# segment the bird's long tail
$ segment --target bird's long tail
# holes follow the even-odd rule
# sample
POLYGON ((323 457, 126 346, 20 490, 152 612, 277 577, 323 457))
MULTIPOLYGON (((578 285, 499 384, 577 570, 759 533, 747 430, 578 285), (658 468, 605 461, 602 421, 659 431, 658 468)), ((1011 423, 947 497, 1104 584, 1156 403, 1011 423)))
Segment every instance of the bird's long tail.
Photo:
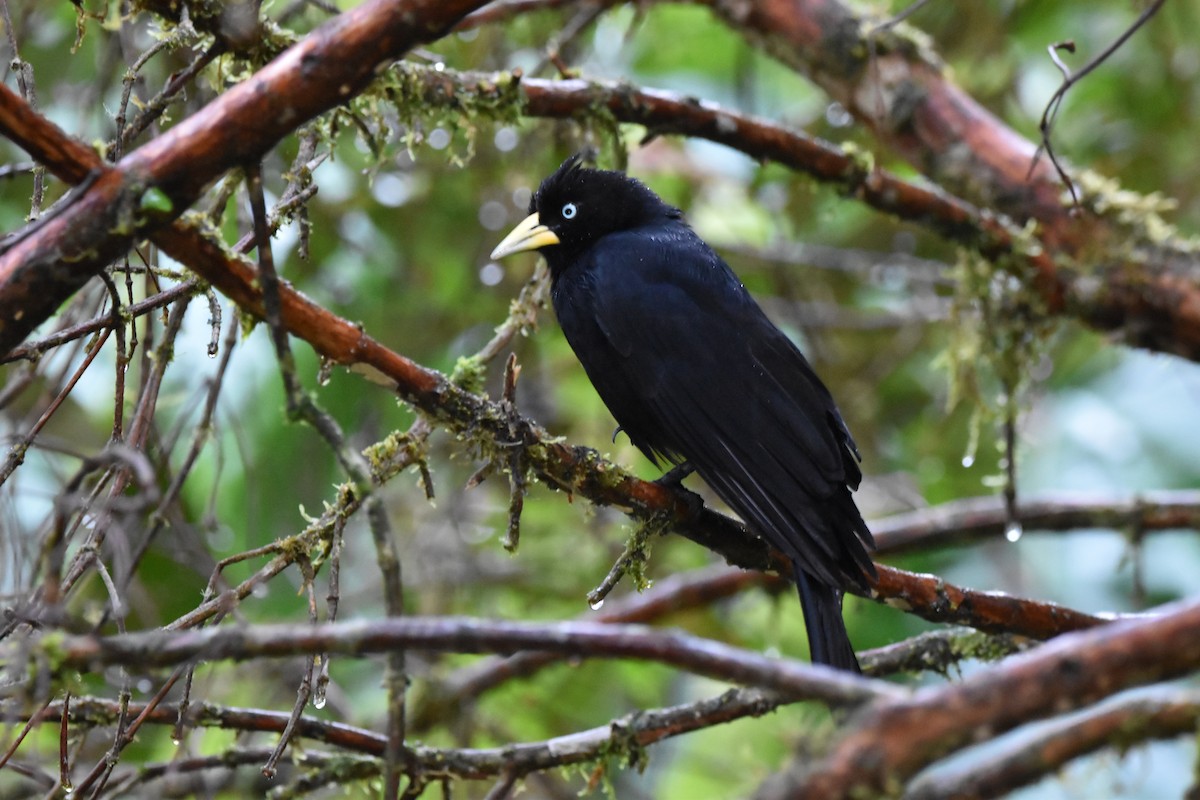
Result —
POLYGON ((861 671, 842 617, 842 592, 815 580, 798 567, 793 569, 799 593, 810 647, 811 661, 856 673, 861 671))

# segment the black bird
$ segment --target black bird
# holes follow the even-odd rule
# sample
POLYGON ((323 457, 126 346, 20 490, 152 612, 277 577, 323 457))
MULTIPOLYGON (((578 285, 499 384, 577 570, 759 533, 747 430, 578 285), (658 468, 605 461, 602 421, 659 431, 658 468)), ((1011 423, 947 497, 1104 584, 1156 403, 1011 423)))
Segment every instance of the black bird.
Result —
POLYGON ((530 202, 530 214, 491 253, 497 259, 522 251, 540 250, 549 264, 553 305, 566 338, 619 427, 654 464, 664 461, 694 470, 760 536, 791 559, 802 605, 813 661, 856 672, 859 667, 841 615, 842 589, 850 584, 865 588, 875 571, 868 553, 874 541, 850 494, 861 482, 858 450, 832 398, 802 353, 767 317, 729 267, 688 225, 679 209, 670 206, 640 182, 619 172, 585 168, 576 154, 544 180, 530 202))

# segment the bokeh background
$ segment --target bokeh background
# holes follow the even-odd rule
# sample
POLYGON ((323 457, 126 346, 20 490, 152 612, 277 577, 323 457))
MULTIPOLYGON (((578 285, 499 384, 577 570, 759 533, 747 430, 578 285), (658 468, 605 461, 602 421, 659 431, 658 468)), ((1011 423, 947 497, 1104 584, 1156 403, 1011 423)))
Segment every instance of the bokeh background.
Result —
MULTIPOLYGON (((490 262, 491 247, 520 219, 539 180, 580 147, 595 146, 601 166, 623 166, 682 209, 810 358, 831 388, 863 454, 866 479, 858 497, 868 519, 997 492, 1003 483, 1000 413, 1008 401, 1018 403, 1018 498, 1074 491, 1118 501, 1149 490, 1195 489, 1200 479, 1200 369, 1183 359, 1129 349, 1067 320, 1048 325, 1023 367, 1028 380, 1015 398, 1004 398, 985 357, 969 364, 979 392, 952 403, 956 352, 988 331, 962 284, 959 252, 929 230, 888 218, 803 176, 716 145, 614 125, 602 115, 566 122, 401 105, 356 125, 344 114, 313 177, 318 189, 304 221, 282 227, 273 246, 281 274, 304 293, 419 363, 447 372, 487 341, 534 270, 534 256, 490 262)), ((138 529, 110 534, 113 570, 129 572, 129 629, 162 626, 196 606, 217 561, 295 533, 332 498, 342 476, 331 451, 310 428, 287 421, 281 383, 266 327, 246 325, 236 343, 209 437, 162 534, 136 566, 127 563, 138 529)), ((463 443, 439 430, 427 454, 437 500, 429 502, 416 472, 405 473, 383 489, 401 551, 408 612, 528 620, 588 617, 586 593, 601 581, 632 528, 625 516, 535 485, 525 501, 520 550, 511 556, 500 545, 508 510, 507 482, 499 475, 466 490, 481 462, 463 443)), ((1071 163, 1179 202, 1168 218, 1186 236, 1196 232, 1200 202, 1195 147, 1200 99, 1200 5, 1170 1, 1153 21, 1067 96, 1053 134, 1056 150, 1071 163)), ((563 61, 580 74, 700 97, 869 151, 878 164, 915 176, 817 88, 747 44, 701 7, 657 3, 610 9, 561 46, 563 61)), ((1098 530, 1045 533, 888 559, 968 586, 1046 599, 1091 612, 1131 612, 1194 592, 1200 563, 1196 533, 1098 530)), ((1045 51, 1051 42, 1075 39, 1080 63, 1122 33, 1141 9, 1138 3, 990 2, 928 4, 911 18, 968 92, 1029 138, 1061 77, 1045 51)), ((562 735, 632 711, 718 694, 722 686, 653 664, 596 661, 557 666, 489 693, 468 711, 418 732, 426 744, 488 746, 562 735)), ((32 65, 40 110, 83 142, 107 142, 129 64, 167 32, 156 17, 83 3, 106 20, 81 19, 72 3, 7 3, 20 56, 32 65)), ((30 591, 39 544, 79 458, 106 444, 113 424, 115 350, 100 353, 0 491, 0 596, 16 599, 30 591)), ((745 797, 798 749, 827 739, 833 725, 823 709, 796 706, 656 745, 645 770, 612 770, 616 797, 745 797)), ((590 445, 647 478, 658 473, 619 435, 546 309, 512 348, 521 366, 518 409, 569 442, 590 445)), ((1191 781, 1196 746, 1186 739, 1078 761, 1062 774, 1012 796, 1024 799, 1177 797, 1191 781)), ((571 9, 523 14, 506 23, 454 34, 409 59, 421 67, 555 75, 545 50, 575 16, 571 9)), ((207 302, 189 308, 155 414, 154 459, 179 465, 217 362, 205 353, 213 331, 207 302)), ((800 656, 807 650, 794 594, 754 591, 662 622, 747 648, 800 656)), ((416 418, 388 392, 340 368, 326 375, 307 345, 296 343, 300 376, 357 447, 365 447, 416 418)), ((28 378, 25 364, 0 367, 4 389, 0 428, 10 439, 24 435, 83 357, 78 342, 48 352, 28 378)), ((212 702, 287 710, 294 701, 298 664, 202 667, 192 693, 212 702)), ((313 714, 371 726, 382 712, 381 659, 334 660, 328 705, 313 714)), ((341 585, 341 618, 383 616, 380 577, 364 522, 348 527, 341 585)), ((898 641, 930 626, 897 611, 850 597, 846 615, 852 639, 863 649, 898 641)), ((16 146, 0 140, 0 232, 16 231, 28 220, 33 181, 16 146)), ((307 620, 298 572, 265 585, 237 611, 247 621, 307 620)), ((202 39, 183 36, 142 66, 133 90, 144 98, 197 55, 202 39)), ((648 577, 702 568, 716 557, 677 536, 655 541, 648 577)), ((247 67, 224 58, 206 70, 161 127, 184 117, 247 67)), ((317 4, 279 3, 262 11, 300 34, 327 18, 317 4)), ((143 733, 126 754, 127 763, 167 760, 178 750, 163 729, 143 733)), ((413 657, 414 703, 428 684, 475 657, 413 657)), ((570 797, 584 784, 587 770, 531 779, 525 796, 570 797)), ((227 198, 221 225, 230 241, 250 228, 245 193, 227 198)), ((97 618, 108 597, 95 578, 70 600, 79 619, 97 618)), ((264 166, 270 204, 297 147, 287 140, 264 166)), ((37 731, 20 752, 28 760, 57 758, 57 729, 37 731)), ((59 313, 89 316, 104 308, 106 290, 96 282, 59 313)), ((234 735, 197 729, 180 748, 219 753, 234 735)), ((0 774, 0 797, 19 797, 29 784, 0 774)), ((103 676, 88 676, 78 691, 111 694, 103 676)), ((230 566, 229 581, 246 578, 261 561, 230 566)), ((158 686, 149 672, 133 684, 143 699, 158 686)), ((499 361, 487 371, 486 390, 499 395, 499 361)), ((131 404, 142 367, 133 365, 124 402, 131 404)), ((263 789, 250 780, 218 797, 263 789)), ((167 271, 180 267, 153 253, 150 262, 167 271)), ((50 180, 50 201, 65 190, 50 180)))

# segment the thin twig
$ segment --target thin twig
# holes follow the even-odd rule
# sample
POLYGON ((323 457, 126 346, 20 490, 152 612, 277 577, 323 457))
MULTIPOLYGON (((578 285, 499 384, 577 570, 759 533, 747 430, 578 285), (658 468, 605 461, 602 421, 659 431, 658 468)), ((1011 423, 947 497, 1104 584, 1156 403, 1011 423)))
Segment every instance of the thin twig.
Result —
POLYGON ((1159 11, 1165 0, 1152 0, 1133 23, 1127 28, 1110 44, 1078 70, 1072 71, 1058 57, 1057 50, 1075 51, 1074 42, 1067 41, 1051 44, 1048 48, 1050 58, 1063 75, 1063 81, 1047 103, 1039 122, 1041 141, 1031 161, 1027 177, 1031 176, 1042 152, 1047 154, 1060 178, 1070 191, 1073 203, 1077 208, 1079 199, 1074 183, 1054 153, 1050 138, 1053 127, 1067 92, 1076 84, 1108 59, 1143 25, 1159 11))

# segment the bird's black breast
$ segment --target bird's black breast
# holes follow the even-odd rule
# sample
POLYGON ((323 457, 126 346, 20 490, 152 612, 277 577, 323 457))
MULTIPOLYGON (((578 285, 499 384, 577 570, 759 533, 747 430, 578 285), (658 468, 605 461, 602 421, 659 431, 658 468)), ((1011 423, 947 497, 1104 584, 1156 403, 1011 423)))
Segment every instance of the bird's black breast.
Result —
POLYGON ((552 300, 562 330, 600 396, 630 440, 650 458, 678 459, 677 447, 668 439, 646 399, 662 381, 663 373, 674 366, 670 351, 659 348, 653 361, 634 357, 638 331, 652 327, 657 322, 646 313, 653 308, 680 310, 684 308, 682 290, 671 281, 672 262, 667 251, 651 232, 628 232, 607 236, 559 273, 552 289, 552 300))

